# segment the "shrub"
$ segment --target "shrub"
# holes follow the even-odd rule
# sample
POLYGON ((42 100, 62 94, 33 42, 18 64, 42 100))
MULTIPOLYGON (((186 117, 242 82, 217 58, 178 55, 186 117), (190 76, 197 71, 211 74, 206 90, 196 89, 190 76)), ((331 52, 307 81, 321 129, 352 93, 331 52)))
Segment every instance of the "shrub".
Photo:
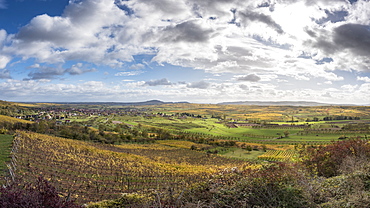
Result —
POLYGON ((76 208, 80 207, 73 202, 63 198, 59 196, 55 188, 51 186, 49 182, 41 177, 40 177, 33 183, 15 183, 15 182, 8 186, 4 187, 4 186, 0 187, 0 207, 5 208, 25 208, 23 207, 32 208, 76 208))
POLYGON ((337 176, 325 179, 320 185, 320 189, 316 194, 321 198, 321 202, 320 206, 323 207, 367 207, 370 203, 370 196, 369 192, 370 190, 369 186, 370 176, 368 170, 363 172, 359 171, 349 174, 337 176))
POLYGON ((367 140, 351 139, 352 140, 338 141, 326 146, 313 147, 309 147, 302 151, 301 150, 301 154, 302 163, 313 173, 319 176, 330 177, 339 175, 342 165, 343 161, 348 157, 361 158, 370 158, 370 146, 367 140))
POLYGON ((294 167, 281 163, 279 164, 269 164, 258 170, 249 170, 241 172, 235 171, 225 171, 206 182, 200 183, 189 190, 184 194, 183 202, 194 205, 200 202, 208 207, 310 207, 310 204, 305 195, 304 190, 300 189, 299 182, 300 174, 294 167))

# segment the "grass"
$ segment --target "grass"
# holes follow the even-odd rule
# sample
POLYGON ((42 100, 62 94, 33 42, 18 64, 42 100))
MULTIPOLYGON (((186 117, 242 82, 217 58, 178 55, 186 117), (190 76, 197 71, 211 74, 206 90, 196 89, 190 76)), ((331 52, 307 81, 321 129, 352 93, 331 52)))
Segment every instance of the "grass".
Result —
POLYGON ((6 168, 6 162, 8 162, 10 158, 9 159, 9 155, 11 150, 11 145, 13 140, 13 136, 12 135, 8 135, 0 134, 0 176, 4 176, 4 175, 6 168))

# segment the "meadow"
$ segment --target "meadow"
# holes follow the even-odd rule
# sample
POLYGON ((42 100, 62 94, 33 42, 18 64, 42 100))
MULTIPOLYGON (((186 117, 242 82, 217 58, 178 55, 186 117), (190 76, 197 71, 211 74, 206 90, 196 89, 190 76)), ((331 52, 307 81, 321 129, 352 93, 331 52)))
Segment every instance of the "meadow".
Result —
POLYGON ((4 177, 7 170, 7 168, 6 164, 10 161, 10 157, 9 157, 11 149, 13 138, 13 136, 12 135, 8 135, 0 134, 0 177, 1 177, 0 181, 2 182, 4 177))

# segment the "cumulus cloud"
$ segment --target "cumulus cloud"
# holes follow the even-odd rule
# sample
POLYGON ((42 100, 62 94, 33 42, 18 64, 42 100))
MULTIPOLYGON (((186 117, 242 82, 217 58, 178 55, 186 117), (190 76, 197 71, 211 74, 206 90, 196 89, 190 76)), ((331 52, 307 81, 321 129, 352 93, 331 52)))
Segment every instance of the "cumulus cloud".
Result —
MULTIPOLYGON (((370 34, 369 29, 370 1, 350 1, 328 0, 309 1, 303 0, 266 1, 214 0, 129 0, 72 0, 60 16, 39 15, 35 17, 15 34, 7 34, 5 30, 0 30, 0 67, 1 77, 9 78, 14 69, 10 68, 18 63, 35 62, 28 75, 22 84, 31 85, 32 81, 50 80, 68 75, 79 75, 96 70, 86 65, 121 69, 125 66, 129 71, 106 74, 107 76, 129 76, 140 75, 146 67, 176 65, 205 71, 214 75, 220 74, 219 81, 225 84, 216 88, 216 84, 203 81, 186 84, 188 81, 175 85, 165 78, 130 84, 137 86, 145 85, 149 86, 170 85, 185 89, 194 96, 197 89, 207 89, 212 96, 219 97, 220 93, 231 94, 235 91, 249 90, 248 93, 255 93, 257 98, 264 93, 277 99, 292 96, 303 98, 319 98, 328 93, 334 98, 345 99, 350 88, 318 92, 308 91, 277 91, 274 86, 261 84, 268 82, 288 85, 291 80, 298 81, 330 84, 334 88, 338 81, 349 82, 337 70, 350 72, 363 71, 370 71, 370 34), (224 74, 233 77, 232 81, 251 82, 247 85, 236 85, 233 89, 224 82, 230 82, 222 78, 224 74), (136 62, 141 55, 150 56, 151 60, 136 62), (69 61, 88 63, 84 66, 75 65, 70 67, 69 61), (64 63, 70 68, 64 68, 64 63)), ((74 85, 60 88, 70 90, 74 87, 82 89, 83 85, 74 85)), ((369 82, 365 77, 357 77, 358 81, 369 82)), ((0 6, 6 4, 4 0, 0 1, 0 6)), ((103 85, 96 89, 106 90, 103 85)), ((172 96, 169 91, 162 92, 172 96)))
POLYGON ((243 90, 247 90, 245 91, 249 90, 249 87, 247 85, 241 84, 243 85, 239 85, 239 87, 243 90))
POLYGON ((357 85, 352 85, 349 84, 341 86, 341 90, 342 89, 346 91, 352 92, 356 90, 359 86, 357 85))
POLYGON ((370 82, 370 78, 365 76, 366 77, 363 77, 357 76, 357 80, 366 82, 370 82))
POLYGON ((248 74, 250 75, 242 76, 238 76, 237 75, 236 80, 241 81, 256 82, 260 81, 261 79, 260 77, 254 74, 248 74))
POLYGON ((138 69, 143 69, 146 67, 144 66, 146 65, 142 64, 138 63, 140 64, 135 64, 130 66, 129 68, 131 69, 140 70, 138 69))
POLYGON ((69 68, 68 67, 65 71, 65 73, 69 73, 71 75, 79 75, 90 72, 93 72, 98 71, 94 68, 86 69, 81 68, 83 67, 83 64, 79 63, 75 65, 74 65, 69 68))
POLYGON ((153 80, 147 81, 146 80, 145 85, 153 86, 166 85, 172 85, 172 83, 168 80, 165 78, 161 78, 163 79, 153 80))
POLYGON ((50 67, 44 66, 46 67, 39 67, 35 70, 31 72, 27 75, 30 77, 25 79, 25 80, 29 80, 29 79, 33 80, 42 79, 52 79, 56 77, 56 76, 60 76, 64 74, 65 73, 65 69, 60 68, 50 67))
POLYGON ((0 56, 0 69, 2 69, 6 67, 9 62, 10 62, 11 58, 7 56, 0 56))
POLYGON ((134 76, 139 75, 145 72, 141 71, 130 71, 128 72, 120 72, 115 74, 115 76, 134 76))
POLYGON ((354 54, 361 56, 370 56, 370 25, 350 24, 344 24, 334 29, 334 43, 343 49, 347 49, 351 50, 354 54))
MULTIPOLYGON (((280 25, 275 22, 270 16, 263 14, 251 11, 247 11, 245 12, 240 12, 240 14, 243 18, 244 20, 255 21, 266 24, 268 26, 274 29, 277 33, 281 34, 284 32, 280 25)), ((248 24, 247 22, 246 24, 248 24)))
POLYGON ((63 15, 51 17, 45 14, 34 17, 29 24, 21 28, 19 32, 14 37, 12 41, 12 46, 7 48, 7 52, 16 54, 27 58, 32 57, 36 58, 40 61, 53 63, 62 62, 70 60, 82 59, 82 60, 96 63, 115 64, 132 59, 132 54, 127 54, 121 49, 122 44, 117 45, 117 40, 114 38, 117 32, 124 34, 124 30, 116 31, 120 26, 122 21, 127 21, 125 13, 116 6, 112 0, 87 0, 83 1, 71 1, 64 11, 63 15))
POLYGON ((330 92, 325 92, 327 93, 322 94, 322 97, 332 98, 332 96, 330 92))
POLYGON ((212 85, 208 82, 204 81, 198 81, 200 82, 195 82, 187 84, 187 87, 190 88, 206 89, 210 87, 212 85))
POLYGON ((25 80, 31 80, 50 79, 54 79, 60 77, 65 74, 75 75, 79 75, 90 72, 95 72, 96 70, 95 68, 87 69, 82 68, 84 64, 78 63, 80 64, 73 65, 69 68, 63 69, 65 68, 59 67, 45 66, 41 66, 37 64, 30 66, 30 69, 34 69, 32 71, 27 74, 29 78, 25 78, 25 80))
POLYGON ((0 68, 0 79, 7 79, 11 78, 9 70, 5 69, 3 69, 1 70, 0 68))
MULTIPOLYGON (((330 68, 349 67, 357 71, 370 66, 362 62, 347 64, 343 61, 339 61, 340 55, 334 56, 342 47, 355 55, 368 55, 368 32, 365 21, 368 15, 361 16, 362 12, 369 12, 366 8, 367 2, 361 1, 351 4, 344 1, 320 1, 308 3, 308 1, 279 1, 279 2, 223 0, 214 1, 184 0, 177 1, 163 0, 154 1, 144 0, 118 1, 110 0, 84 0, 82 1, 71 1, 61 16, 52 17, 45 14, 36 17, 15 35, 10 46, 5 51, 9 54, 13 53, 28 58, 33 57, 42 62, 59 63, 77 59, 93 63, 119 67, 126 61, 133 61, 133 55, 149 53, 154 55, 152 61, 206 70, 213 73, 228 72, 236 73, 245 72, 253 73, 263 70, 273 73, 282 68, 276 68, 277 63, 284 63, 284 59, 298 57, 301 51, 312 54, 311 59, 320 60, 325 54, 333 56, 334 62, 330 68), (337 22, 351 21, 338 26, 337 22), (335 15, 338 20, 332 21, 335 15)), ((129 69, 143 69, 143 64, 133 64, 129 69)))
POLYGON ((0 29, 0 48, 3 46, 4 42, 5 41, 7 37, 7 33, 4 29, 0 29))
POLYGON ((202 28, 197 21, 193 20, 191 20, 176 25, 174 26, 170 26, 166 28, 162 31, 164 36, 160 37, 162 41, 167 42, 187 42, 191 43, 204 42, 209 40, 210 36, 213 31, 210 29, 202 28))

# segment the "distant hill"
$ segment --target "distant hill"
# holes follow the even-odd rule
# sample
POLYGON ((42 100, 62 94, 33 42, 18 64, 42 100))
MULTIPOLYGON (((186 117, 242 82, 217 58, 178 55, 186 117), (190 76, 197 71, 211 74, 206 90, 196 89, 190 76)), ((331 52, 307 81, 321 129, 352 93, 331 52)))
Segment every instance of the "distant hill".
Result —
POLYGON ((189 103, 187 102, 165 102, 158 100, 148 100, 150 101, 136 102, 54 102, 52 103, 61 104, 67 104, 86 105, 101 105, 118 106, 133 106, 152 105, 160 105, 165 104, 184 103, 189 103))
MULTIPOLYGON (((45 102, 41 103, 37 102, 20 102, 15 104, 26 107, 36 107, 36 103, 38 105, 46 104, 44 105, 59 104, 82 105, 97 105, 120 106, 138 106, 151 105, 174 104, 178 104, 180 103, 189 104, 191 103, 186 101, 180 102, 166 102, 158 100, 148 100, 150 101, 134 102, 49 102, 45 102)), ((354 104, 333 104, 316 102, 302 101, 237 101, 235 102, 228 102, 216 103, 219 105, 251 105, 272 106, 272 105, 279 106, 357 106, 354 104)), ((2 103, 12 104, 10 102, 0 101, 0 107, 2 103)), ((370 105, 361 105, 364 106, 370 106, 370 105)))
POLYGON ((235 102, 227 102, 219 103, 217 104, 224 105, 256 105, 269 106, 273 105, 282 106, 324 106, 339 105, 343 106, 348 104, 331 104, 315 102, 299 101, 239 101, 235 102))

